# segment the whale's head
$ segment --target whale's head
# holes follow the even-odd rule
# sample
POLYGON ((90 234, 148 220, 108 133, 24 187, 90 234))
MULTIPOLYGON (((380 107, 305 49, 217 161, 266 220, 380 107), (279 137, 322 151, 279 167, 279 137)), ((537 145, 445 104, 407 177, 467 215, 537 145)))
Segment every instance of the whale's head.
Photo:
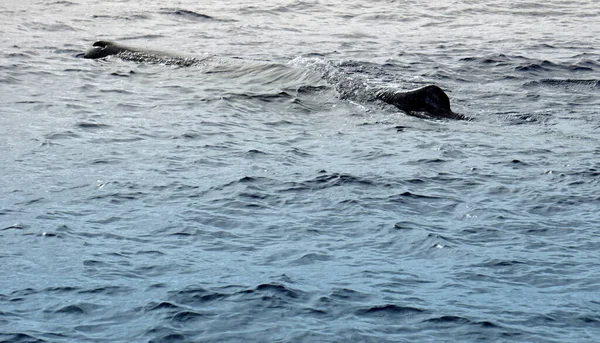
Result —
POLYGON ((112 55, 116 55, 125 50, 124 48, 110 41, 98 41, 93 44, 92 48, 88 49, 83 56, 84 58, 93 59, 97 59, 105 57, 112 55))

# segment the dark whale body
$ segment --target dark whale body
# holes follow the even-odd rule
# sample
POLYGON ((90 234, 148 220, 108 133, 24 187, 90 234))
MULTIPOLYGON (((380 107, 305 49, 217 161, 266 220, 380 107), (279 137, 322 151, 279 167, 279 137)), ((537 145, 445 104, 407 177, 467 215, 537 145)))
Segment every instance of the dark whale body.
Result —
MULTIPOLYGON (((424 118, 445 118, 463 120, 468 118, 451 110, 449 97, 440 87, 433 85, 430 85, 420 88, 408 91, 401 91, 384 88, 376 90, 375 94, 375 98, 384 102, 395 106, 407 114, 424 118)), ((177 59, 176 63, 183 66, 192 65, 202 60, 191 58, 182 58, 171 54, 126 46, 110 41, 101 40, 94 43, 92 47, 81 56, 88 59, 98 59, 113 55, 138 54, 141 56, 151 56, 151 55, 177 59)), ((141 58, 136 58, 137 61, 147 61, 147 59, 141 58)))
POLYGON ((137 52, 138 50, 136 49, 120 45, 110 41, 98 41, 93 44, 92 48, 88 49, 83 56, 84 58, 93 59, 103 58, 112 55, 116 55, 122 52, 126 51, 137 52))
POLYGON ((408 91, 401 91, 386 89, 380 90, 375 93, 376 98, 394 106, 411 115, 422 117, 444 118, 457 119, 467 119, 466 117, 451 110, 449 97, 440 87, 433 85, 429 85, 420 88, 408 91))
POLYGON ((89 59, 98 59, 113 55, 120 55, 124 57, 125 53, 131 55, 136 54, 140 56, 152 56, 166 58, 196 60, 193 58, 186 58, 166 52, 160 51, 156 51, 140 48, 132 47, 105 40, 101 40, 94 43, 91 48, 84 53, 82 57, 89 59))

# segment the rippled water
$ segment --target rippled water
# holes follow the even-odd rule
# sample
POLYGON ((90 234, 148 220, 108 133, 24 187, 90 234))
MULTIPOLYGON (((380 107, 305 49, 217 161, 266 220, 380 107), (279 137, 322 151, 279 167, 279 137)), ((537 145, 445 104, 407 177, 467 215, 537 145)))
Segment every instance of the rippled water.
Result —
POLYGON ((513 2, 293 1, 240 2, 8 1, 0 3, 0 240, 0 342, 177 342, 278 341, 469 342, 473 341, 595 342, 600 332, 599 193, 600 9, 594 1, 513 2), (447 91, 455 111, 471 117, 472 121, 426 120, 408 116, 370 98, 366 84, 407 89, 435 83, 447 91), (207 63, 187 67, 126 61, 115 57, 97 61, 74 58, 99 38, 205 58, 207 63))

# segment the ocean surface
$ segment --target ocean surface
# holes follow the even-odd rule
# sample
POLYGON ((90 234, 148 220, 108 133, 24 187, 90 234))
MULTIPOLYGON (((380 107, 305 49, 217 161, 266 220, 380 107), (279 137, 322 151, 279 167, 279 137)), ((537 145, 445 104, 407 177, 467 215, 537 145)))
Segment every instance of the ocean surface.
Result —
POLYGON ((600 7, 596 1, 359 1, 353 0, 179 1, 1 0, 0 17, 0 342, 600 342, 600 7), (453 110, 473 119, 469 121, 420 119, 373 99, 369 86, 410 89, 435 83, 449 94, 453 110), (76 58, 99 39, 202 58, 205 63, 190 66, 125 60, 114 56, 99 61, 76 58))

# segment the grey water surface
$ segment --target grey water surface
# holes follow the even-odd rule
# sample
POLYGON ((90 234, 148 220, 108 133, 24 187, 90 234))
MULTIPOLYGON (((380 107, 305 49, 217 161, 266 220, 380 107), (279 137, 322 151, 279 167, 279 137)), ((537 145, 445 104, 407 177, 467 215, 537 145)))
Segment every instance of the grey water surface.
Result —
POLYGON ((600 340, 600 8, 596 1, 290 1, 176 1, 2 0, 0 12, 0 342, 596 342, 600 340), (368 85, 410 89, 436 83, 448 93, 454 111, 470 117, 472 121, 428 120, 409 116, 370 97, 368 85), (127 61, 114 56, 98 61, 74 57, 100 39, 201 58, 205 63, 188 66, 127 61))

